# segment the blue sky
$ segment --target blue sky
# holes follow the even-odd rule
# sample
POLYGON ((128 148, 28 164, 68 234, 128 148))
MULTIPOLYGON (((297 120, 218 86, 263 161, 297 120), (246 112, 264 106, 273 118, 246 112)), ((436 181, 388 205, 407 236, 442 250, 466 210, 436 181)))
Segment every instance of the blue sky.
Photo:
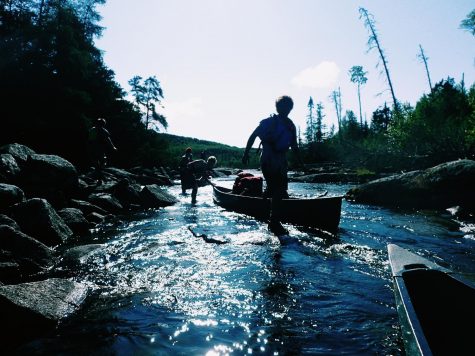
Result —
POLYGON ((155 75, 160 81, 165 95, 164 108, 159 110, 166 115, 169 123, 168 133, 205 139, 242 147, 259 121, 274 112, 274 99, 281 95, 290 95, 296 104, 290 116, 303 132, 305 127, 308 100, 311 95, 315 102, 322 102, 325 116, 324 122, 328 127, 336 123, 335 109, 328 99, 333 89, 341 88, 343 110, 352 110, 358 114, 357 86, 350 82, 348 71, 354 65, 361 65, 367 73, 368 81, 362 88, 363 115, 370 119, 373 111, 391 100, 385 78, 376 67, 379 59, 376 51, 367 52, 368 32, 359 16, 358 9, 361 5, 374 15, 382 46, 386 53, 396 96, 399 100, 413 105, 429 89, 424 67, 417 57, 420 43, 429 58, 428 64, 433 84, 450 76, 459 82, 464 74, 467 85, 475 84, 475 37, 459 28, 460 23, 475 6, 474 0, 397 0, 335 1, 321 0, 156 0, 109 0, 100 10, 105 31, 96 44, 104 53, 105 62, 116 74, 116 79, 126 91, 130 90, 127 81, 135 75, 146 77, 155 75))

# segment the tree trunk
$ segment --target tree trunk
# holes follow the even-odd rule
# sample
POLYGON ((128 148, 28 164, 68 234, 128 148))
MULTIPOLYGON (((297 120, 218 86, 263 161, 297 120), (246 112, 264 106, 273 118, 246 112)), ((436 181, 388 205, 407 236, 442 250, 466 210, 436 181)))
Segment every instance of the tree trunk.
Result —
POLYGON ((390 90, 392 97, 394 105, 396 111, 399 111, 399 105, 394 93, 392 82, 390 77, 386 59, 383 51, 380 45, 379 40, 376 33, 373 22, 369 17, 367 10, 363 8, 360 8, 360 12, 364 15, 366 19, 365 23, 369 28, 372 34, 369 40, 373 40, 377 48, 381 58, 390 90))
POLYGON ((358 82, 358 92, 359 108, 360 120, 360 124, 361 128, 363 126, 362 115, 361 99, 360 96, 360 85, 358 82))

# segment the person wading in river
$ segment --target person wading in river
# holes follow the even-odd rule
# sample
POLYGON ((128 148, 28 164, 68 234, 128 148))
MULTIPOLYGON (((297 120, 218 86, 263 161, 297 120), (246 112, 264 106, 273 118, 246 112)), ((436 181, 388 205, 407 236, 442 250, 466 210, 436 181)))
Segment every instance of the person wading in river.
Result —
POLYGON ((194 178, 191 173, 187 170, 187 164, 193 161, 192 147, 188 147, 185 151, 185 154, 181 157, 179 165, 180 179, 181 183, 182 193, 184 195, 186 194, 186 190, 189 189, 193 188, 193 184, 194 178))
POLYGON ((303 166, 300 155, 297 142, 296 127, 292 121, 288 116, 293 107, 293 100, 288 96, 282 96, 277 99, 275 104, 277 113, 261 121, 258 126, 249 137, 242 160, 243 164, 248 164, 249 160, 249 152, 256 138, 259 137, 262 143, 262 151, 260 160, 261 168, 267 186, 265 195, 271 198, 271 208, 269 225, 268 229, 277 235, 283 235, 288 232, 282 225, 280 221, 282 217, 281 206, 282 199, 288 197, 287 191, 288 187, 287 172, 287 153, 290 147, 296 153, 299 163, 303 166))
POLYGON ((210 177, 212 169, 216 166, 217 160, 215 156, 210 156, 206 161, 201 159, 195 160, 187 164, 187 169, 194 179, 193 181, 192 194, 191 193, 192 199, 192 204, 196 204, 196 198, 198 190, 198 187, 207 185, 209 182, 208 178, 210 177))

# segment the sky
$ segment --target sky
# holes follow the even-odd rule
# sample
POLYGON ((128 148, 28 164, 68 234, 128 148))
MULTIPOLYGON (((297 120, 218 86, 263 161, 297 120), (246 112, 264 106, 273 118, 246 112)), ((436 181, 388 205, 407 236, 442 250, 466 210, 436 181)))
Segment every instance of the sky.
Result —
POLYGON ((359 110, 356 84, 350 82, 349 69, 358 64, 367 72, 367 83, 361 87, 362 111, 369 123, 374 110, 392 101, 385 76, 381 72, 377 50, 368 51, 368 32, 359 16, 358 7, 366 8, 374 17, 381 45, 385 52, 396 97, 399 101, 413 105, 430 90, 424 66, 418 56, 420 44, 426 53, 432 84, 451 76, 459 83, 463 76, 468 87, 475 83, 475 37, 460 28, 460 23, 475 7, 474 0, 363 0, 359 2, 348 0, 110 0, 98 9, 103 18, 100 24, 105 27, 102 37, 96 40, 96 46, 102 50, 106 65, 115 72, 115 80, 129 93, 128 80, 137 74, 145 78, 156 75, 164 92, 163 107, 156 110, 166 116, 169 124, 167 133, 218 142, 243 148, 249 136, 260 121, 275 112, 275 99, 282 95, 290 95, 294 101, 294 108, 289 116, 303 133, 305 129, 309 98, 323 105, 324 123, 328 128, 337 123, 334 106, 329 98, 333 90, 341 89, 343 111, 352 110, 358 115, 359 110))

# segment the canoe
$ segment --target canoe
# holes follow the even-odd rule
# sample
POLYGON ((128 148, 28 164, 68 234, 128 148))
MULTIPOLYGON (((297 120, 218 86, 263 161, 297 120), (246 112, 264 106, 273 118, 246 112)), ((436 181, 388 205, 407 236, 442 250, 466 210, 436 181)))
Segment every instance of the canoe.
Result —
MULTIPOLYGON (((291 198, 282 200, 282 222, 289 223, 301 226, 316 228, 330 232, 335 232, 338 228, 341 212, 342 197, 321 197, 305 199, 291 198)), ((213 199, 216 204, 228 210, 248 215, 261 220, 268 220, 270 211, 270 199, 233 194, 231 189, 226 188, 213 185, 213 199)))
POLYGON ((475 288, 474 284, 465 280, 459 275, 426 259, 396 245, 389 243, 388 248, 389 261, 391 266, 397 310, 401 326, 402 336, 407 355, 462 355, 474 350, 474 329, 473 325, 475 318, 475 288))

